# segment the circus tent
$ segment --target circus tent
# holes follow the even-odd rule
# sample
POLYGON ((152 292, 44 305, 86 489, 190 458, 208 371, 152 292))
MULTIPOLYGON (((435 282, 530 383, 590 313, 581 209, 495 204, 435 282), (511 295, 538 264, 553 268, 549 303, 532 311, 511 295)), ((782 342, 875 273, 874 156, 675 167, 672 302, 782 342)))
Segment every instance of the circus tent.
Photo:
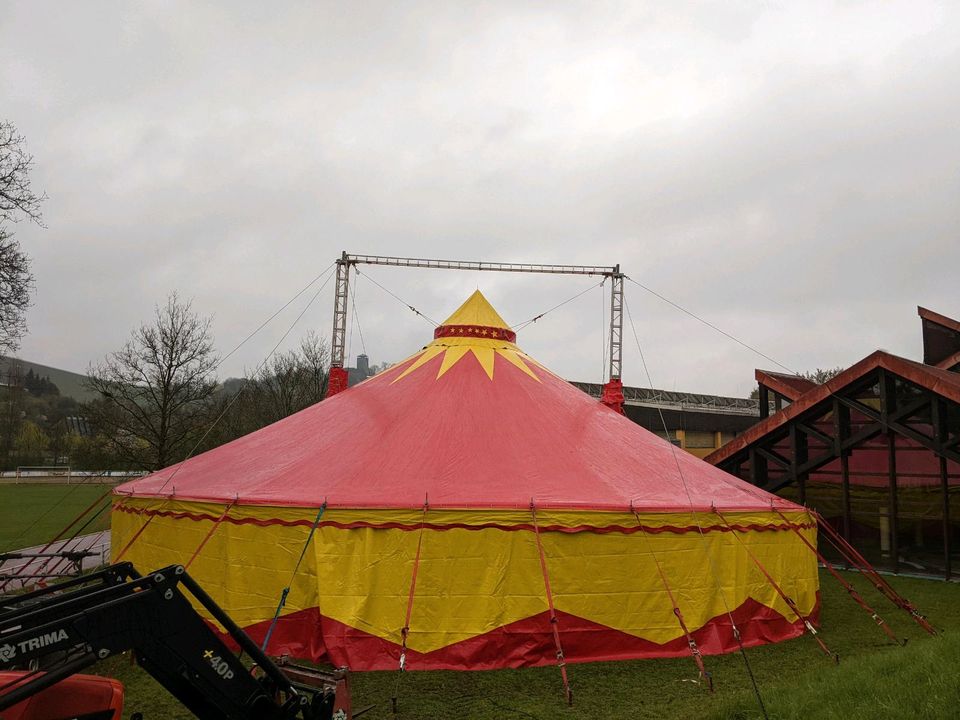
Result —
POLYGON ((398 668, 402 656, 407 669, 481 669, 690 654, 691 641, 706 655, 748 646, 796 637, 816 622, 819 596, 816 558, 807 543, 816 544, 816 523, 804 508, 760 490, 681 451, 556 376, 517 347, 515 334, 478 290, 435 331, 433 341, 411 357, 364 382, 270 426, 174 466, 116 488, 112 518, 114 555, 147 570, 181 562, 241 626, 261 641, 271 628, 268 651, 363 670, 398 668), (272 624, 281 597, 286 598, 278 620, 272 624))

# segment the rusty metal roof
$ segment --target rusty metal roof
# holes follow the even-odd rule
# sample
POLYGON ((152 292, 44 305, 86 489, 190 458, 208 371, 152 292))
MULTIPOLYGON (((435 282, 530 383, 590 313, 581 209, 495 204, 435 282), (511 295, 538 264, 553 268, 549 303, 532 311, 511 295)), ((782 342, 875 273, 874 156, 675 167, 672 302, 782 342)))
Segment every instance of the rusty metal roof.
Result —
POLYGON ((829 398, 836 392, 859 380, 875 369, 882 368, 947 399, 960 404, 960 374, 903 358, 881 350, 877 350, 824 384, 815 386, 801 395, 786 408, 753 426, 734 439, 706 457, 706 461, 716 465, 740 451, 768 433, 783 426, 815 405, 829 398))
POLYGON ((810 390, 818 386, 818 384, 801 376, 756 369, 755 376, 758 383, 765 386, 791 401, 795 401, 799 397, 810 390))
POLYGON ((928 365, 949 369, 959 361, 960 355, 960 322, 925 308, 918 306, 918 313, 922 321, 923 353, 923 361, 928 365))

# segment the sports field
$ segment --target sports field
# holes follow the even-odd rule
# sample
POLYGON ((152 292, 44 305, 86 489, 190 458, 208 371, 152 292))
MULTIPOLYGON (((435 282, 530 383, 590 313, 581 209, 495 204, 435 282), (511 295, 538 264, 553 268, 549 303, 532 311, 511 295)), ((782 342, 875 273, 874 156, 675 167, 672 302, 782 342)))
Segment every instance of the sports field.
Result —
POLYGON ((113 486, 104 484, 4 484, 0 485, 0 552, 9 551, 39 545, 53 538, 81 513, 96 502, 94 509, 72 527, 66 538, 78 530, 83 534, 109 528, 109 510, 103 510, 99 515, 95 514, 107 505, 109 498, 104 496, 113 486))

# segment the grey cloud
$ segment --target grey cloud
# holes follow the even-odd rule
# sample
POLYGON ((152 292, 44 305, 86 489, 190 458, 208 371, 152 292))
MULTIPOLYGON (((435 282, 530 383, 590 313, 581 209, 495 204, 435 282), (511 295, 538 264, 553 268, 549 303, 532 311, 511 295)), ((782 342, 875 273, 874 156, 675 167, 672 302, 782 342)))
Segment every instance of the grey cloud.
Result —
MULTIPOLYGON (((18 226, 18 236, 35 259, 37 293, 23 354, 38 361, 78 369, 117 345, 167 292, 177 288, 214 317, 218 343, 225 352, 336 257, 340 250, 475 259, 612 264, 797 370, 853 362, 879 345, 914 358, 919 353, 916 303, 960 316, 958 229, 960 18, 953 4, 802 3, 781 9, 720 4, 484 3, 471 6, 413 3, 246 5, 14 3, 0 25, 0 114, 19 124, 37 158, 36 184, 48 191, 47 230, 18 226)), ((690 391, 743 394, 752 387, 752 368, 769 364, 630 285, 628 298, 656 385, 690 391)), ((509 321, 528 319, 592 284, 592 280, 369 269, 369 274, 439 321, 479 284, 509 321)), ((597 380, 601 371, 601 290, 594 290, 521 332, 522 346, 566 377, 597 380)), ((356 299, 366 347, 374 361, 402 359, 429 339, 430 327, 361 276, 356 299)), ((256 365, 300 310, 294 307, 222 368, 226 376, 256 365)), ((329 285, 289 340, 311 328, 328 333, 331 301, 329 285)), ((627 335, 625 381, 645 384, 637 352, 627 335)))

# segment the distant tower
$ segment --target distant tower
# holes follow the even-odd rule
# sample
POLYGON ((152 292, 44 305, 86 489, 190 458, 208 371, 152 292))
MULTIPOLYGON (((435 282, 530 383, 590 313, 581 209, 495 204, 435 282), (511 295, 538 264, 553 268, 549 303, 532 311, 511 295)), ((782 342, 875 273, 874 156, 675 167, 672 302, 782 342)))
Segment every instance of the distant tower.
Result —
POLYGON ((369 357, 365 354, 358 354, 356 360, 356 368, 361 377, 365 378, 370 375, 369 366, 369 357))

